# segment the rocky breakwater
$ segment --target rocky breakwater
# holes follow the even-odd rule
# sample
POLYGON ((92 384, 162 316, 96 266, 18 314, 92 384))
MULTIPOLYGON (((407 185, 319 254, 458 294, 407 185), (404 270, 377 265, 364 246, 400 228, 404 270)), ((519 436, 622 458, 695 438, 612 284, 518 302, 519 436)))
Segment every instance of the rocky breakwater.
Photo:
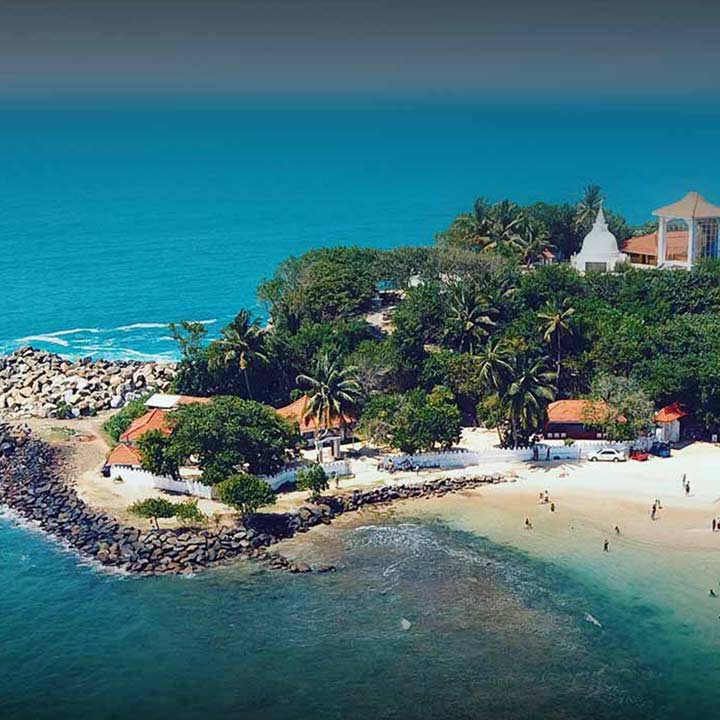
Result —
POLYGON ((275 538, 262 531, 240 525, 217 530, 180 528, 174 529, 146 530, 124 525, 112 516, 90 507, 82 501, 64 475, 64 460, 59 450, 35 438, 25 426, 0 425, 0 504, 7 506, 23 519, 32 523, 61 541, 87 559, 93 560, 106 567, 144 575, 191 573, 239 557, 258 557, 275 538))
MULTIPOLYGON (((307 564, 289 560, 277 552, 268 551, 267 546, 321 524, 329 524, 337 516, 370 506, 423 497, 437 497, 450 493, 505 481, 502 476, 492 475, 449 478, 408 485, 386 486, 327 497, 289 513, 258 513, 244 523, 218 529, 179 528, 146 530, 124 525, 112 516, 90 507, 81 500, 65 477, 63 458, 59 450, 35 438, 25 426, 0 424, 0 503, 64 542, 82 556, 107 567, 143 575, 177 574, 194 572, 241 557, 261 559, 268 567, 299 573, 312 571, 307 564)), ((326 571, 334 568, 327 566, 315 570, 326 571)))
POLYGON ((0 415, 17 418, 30 417, 75 417, 94 414, 99 411, 121 407, 128 401, 150 390, 164 391, 169 388, 176 371, 176 365, 125 361, 94 360, 89 357, 73 362, 56 354, 28 347, 23 347, 0 359, 0 415))

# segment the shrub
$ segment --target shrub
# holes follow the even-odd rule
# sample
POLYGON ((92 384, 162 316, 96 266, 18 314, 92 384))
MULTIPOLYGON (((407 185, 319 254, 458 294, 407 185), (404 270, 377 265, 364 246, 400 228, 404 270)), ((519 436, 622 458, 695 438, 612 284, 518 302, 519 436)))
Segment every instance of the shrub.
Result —
POLYGON ((329 488, 328 476, 322 466, 317 463, 312 466, 300 469, 297 474, 297 486, 301 489, 310 491, 312 500, 316 500, 320 499, 322 492, 329 488))
POLYGON ((241 473, 229 477, 217 485, 218 495, 222 502, 238 510, 243 519, 256 511, 260 506, 275 504, 275 494, 267 483, 259 477, 245 473, 241 473))

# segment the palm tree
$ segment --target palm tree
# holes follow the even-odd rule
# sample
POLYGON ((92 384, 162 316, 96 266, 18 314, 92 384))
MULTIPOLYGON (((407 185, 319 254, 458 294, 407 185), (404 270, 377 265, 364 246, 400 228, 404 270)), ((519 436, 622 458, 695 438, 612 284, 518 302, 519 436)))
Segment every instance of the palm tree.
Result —
POLYGON ((497 312, 484 297, 480 296, 477 291, 462 284, 458 284, 452 289, 449 306, 448 324, 445 333, 446 338, 454 345, 459 352, 467 351, 472 355, 484 339, 489 336, 491 330, 496 324, 493 319, 497 312))
POLYGON ((268 362, 267 356, 263 350, 263 342, 262 331, 257 320, 252 319, 249 313, 245 310, 241 310, 233 321, 222 330, 221 336, 215 343, 219 352, 212 361, 212 365, 225 367, 235 363, 243 374, 249 399, 253 399, 248 373, 248 368, 255 364, 268 362))
POLYGON ((526 231, 521 245, 519 249, 519 254, 524 265, 530 267, 543 260, 545 251, 554 253, 557 249, 551 242, 548 235, 545 231, 538 231, 529 226, 526 231))
POLYGON ((479 377, 481 381, 490 389, 498 392, 513 371, 510 349, 503 340, 494 340, 490 339, 477 358, 479 377))
POLYGON ((569 302, 566 297, 560 304, 557 300, 548 301, 537 315, 539 325, 544 341, 554 349, 556 358, 556 374, 558 383, 561 373, 562 351, 562 342, 564 338, 572 335, 574 331, 573 324, 574 308, 569 306, 569 302))
POLYGON ((312 375, 302 374, 298 375, 296 381, 301 388, 307 391, 309 400, 305 408, 304 421, 312 417, 315 421, 316 446, 320 429, 326 432, 329 428, 333 419, 339 419, 341 428, 345 427, 346 412, 358 403, 362 395, 360 384, 357 378, 356 368, 352 366, 343 367, 338 356, 332 358, 328 353, 324 353, 318 359, 312 375))
POLYGON ((546 404, 555 398, 556 388, 554 382, 556 374, 547 370, 544 359, 535 360, 531 362, 521 357, 515 366, 513 378, 506 391, 504 401, 508 410, 514 447, 518 446, 519 434, 521 430, 527 435, 541 423, 544 415, 546 404))
POLYGON ((603 197, 601 188, 597 185, 591 184, 585 188, 583 196, 577 206, 575 217, 575 228, 579 231, 587 231, 592 225, 603 203, 603 197))

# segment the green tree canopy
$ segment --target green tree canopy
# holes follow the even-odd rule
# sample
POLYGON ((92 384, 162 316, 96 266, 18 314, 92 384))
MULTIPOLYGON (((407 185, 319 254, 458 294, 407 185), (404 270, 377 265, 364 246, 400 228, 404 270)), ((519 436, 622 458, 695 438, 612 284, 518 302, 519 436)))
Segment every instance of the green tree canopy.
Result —
POLYGON ((238 510, 242 518, 256 512, 260 507, 274 504, 276 500, 275 494, 267 483, 259 477, 245 473, 238 473, 227 478, 217 485, 219 499, 224 503, 238 510))

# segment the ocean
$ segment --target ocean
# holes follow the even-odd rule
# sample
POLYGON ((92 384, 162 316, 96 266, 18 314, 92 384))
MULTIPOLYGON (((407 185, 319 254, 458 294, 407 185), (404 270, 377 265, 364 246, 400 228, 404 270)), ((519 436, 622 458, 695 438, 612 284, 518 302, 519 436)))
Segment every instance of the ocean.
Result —
POLYGON ((176 353, 166 323, 184 319, 205 321, 211 335, 243 305, 263 314, 254 292, 260 279, 270 276, 280 260, 316 247, 347 243, 380 248, 431 243, 434 235, 481 195, 494 199, 576 201, 585 185, 598 182, 606 192, 608 205, 638 224, 650 219, 651 210, 696 189, 717 202, 720 192, 718 178, 720 102, 684 98, 682 102, 614 100, 473 100, 454 98, 390 99, 227 99, 207 97, 154 100, 150 98, 0 101, 0 353, 27 343, 73 356, 169 359, 176 353))
MULTIPOLYGON (((717 202, 720 102, 506 101, 441 98, 412 100, 136 99, 2 102, 0 109, 0 352, 28 343, 72 356, 172 359, 167 322, 201 319, 212 334, 243 305, 261 313, 254 288, 283 258, 316 247, 345 243, 384 248, 428 242, 479 194, 495 199, 574 201, 588 182, 604 186, 608 205, 640 224, 653 209, 695 189, 717 202)), ((387 515, 359 527, 336 528, 310 551, 313 559, 338 563, 338 574, 291 576, 240 563, 187 578, 132 579, 99 572, 39 534, 0 516, 0 716, 3 720, 165 718, 196 720, 219 717, 328 720, 360 718, 693 718, 718 708, 717 632, 687 609, 682 623, 674 594, 654 588, 647 570, 613 564, 600 571, 585 557, 532 553, 484 532, 481 523, 458 526, 451 519, 387 515)), ((661 578, 663 559, 650 556, 661 578)))

